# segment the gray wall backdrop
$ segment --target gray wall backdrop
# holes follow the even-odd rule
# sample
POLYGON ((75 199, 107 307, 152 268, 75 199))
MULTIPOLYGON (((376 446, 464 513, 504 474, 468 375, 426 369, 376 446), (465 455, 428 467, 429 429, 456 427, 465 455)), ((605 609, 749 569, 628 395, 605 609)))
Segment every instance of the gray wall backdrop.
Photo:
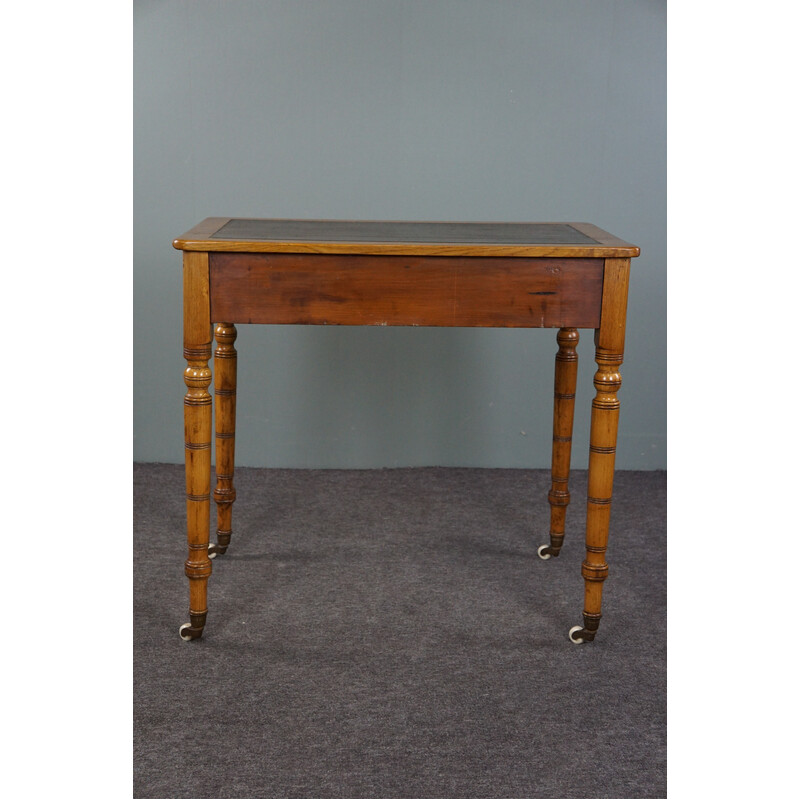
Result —
MULTIPOLYGON (((136 461, 183 461, 181 301, 181 256, 170 241, 206 216, 495 221, 589 221, 641 246, 643 254, 633 264, 617 465, 623 469, 666 469, 666 2, 655 0, 237 0, 136 0, 134 8, 134 453, 136 461)), ((255 326, 239 326, 238 466, 359 468, 428 465, 541 468, 549 466, 555 331, 255 326)), ((583 331, 572 465, 586 467, 594 365, 592 333, 583 331)))

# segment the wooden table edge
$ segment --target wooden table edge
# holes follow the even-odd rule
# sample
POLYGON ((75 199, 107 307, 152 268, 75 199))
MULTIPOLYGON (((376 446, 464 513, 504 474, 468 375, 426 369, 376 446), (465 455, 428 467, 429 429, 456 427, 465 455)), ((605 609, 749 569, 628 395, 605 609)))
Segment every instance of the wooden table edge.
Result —
MULTIPOLYGON (((297 253, 389 255, 504 257, 574 257, 597 258, 632 258, 640 255, 640 248, 616 237, 590 223, 575 222, 543 224, 567 224, 597 242, 590 244, 490 244, 455 242, 318 241, 292 240, 214 239, 213 235, 234 218, 226 217, 209 217, 173 241, 173 248, 184 251, 208 252, 297 253)), ((350 220, 312 220, 322 222, 346 222, 350 220)), ((505 225, 526 225, 532 223, 501 223, 505 225)), ((494 224, 490 223, 466 223, 471 224, 494 224)))
POLYGON ((436 243, 432 244, 416 243, 390 243, 302 242, 195 240, 175 239, 173 245, 176 249, 191 252, 299 253, 369 255, 489 257, 543 257, 598 258, 632 258, 639 256, 640 248, 633 246, 623 247, 560 245, 539 245, 535 246, 515 245, 471 245, 436 243))
MULTIPOLYGON (((249 240, 213 239, 213 235, 233 218, 210 217, 173 241, 173 248, 184 251, 208 252, 299 253, 389 255, 410 256, 414 255, 427 256, 524 257, 632 258, 640 255, 640 248, 616 237, 589 223, 558 223, 569 225, 587 236, 596 240, 596 244, 490 244, 449 242, 321 241, 297 240, 249 240)), ((525 223, 503 223, 508 224, 529 224, 525 223)))

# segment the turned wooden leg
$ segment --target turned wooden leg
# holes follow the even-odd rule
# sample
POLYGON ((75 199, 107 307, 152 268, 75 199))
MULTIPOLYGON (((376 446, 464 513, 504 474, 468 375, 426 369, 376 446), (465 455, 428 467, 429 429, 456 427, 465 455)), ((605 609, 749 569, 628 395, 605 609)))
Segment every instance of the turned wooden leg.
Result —
POLYGON ((550 524, 550 544, 539 546, 538 555, 544 559, 558 556, 564 540, 566 511, 570 501, 570 495, 568 490, 578 359, 576 348, 579 341, 578 329, 573 328, 563 328, 558 331, 557 340, 559 347, 555 360, 554 412, 551 472, 551 488, 547 498, 551 507, 550 524))
POLYGON ((237 494, 233 485, 234 473, 235 425, 237 364, 237 352, 234 345, 237 334, 235 326, 230 323, 218 323, 215 328, 215 335, 217 346, 214 352, 214 366, 216 441, 216 485, 213 496, 217 506, 217 543, 209 546, 209 558, 226 553, 230 541, 232 530, 232 506, 237 494))
POLYGON ((594 380, 596 395, 592 403, 588 484, 586 537, 586 557, 582 565, 582 573, 585 583, 584 625, 571 628, 568 636, 575 644, 593 640, 600 623, 603 586, 608 573, 608 566, 605 559, 609 530, 619 411, 618 391, 622 381, 620 370, 623 358, 629 265, 629 259, 607 259, 605 265, 601 325, 595 332, 595 357, 598 367, 594 380))
POLYGON ((211 382, 211 371, 208 365, 211 354, 211 342, 208 297, 208 256, 204 253, 185 252, 184 257, 184 355, 187 361, 184 377, 187 388, 184 402, 186 487, 188 558, 185 563, 185 573, 189 580, 190 598, 189 616, 191 621, 180 628, 180 635, 184 640, 198 639, 202 634, 207 615, 207 584, 212 568, 208 555, 209 534, 212 400, 208 388, 211 382))

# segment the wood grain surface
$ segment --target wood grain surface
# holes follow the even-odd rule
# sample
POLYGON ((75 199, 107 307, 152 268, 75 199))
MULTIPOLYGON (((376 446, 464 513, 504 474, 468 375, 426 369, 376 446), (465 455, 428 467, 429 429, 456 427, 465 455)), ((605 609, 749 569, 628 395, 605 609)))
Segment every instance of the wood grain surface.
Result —
POLYGON ((600 320, 604 262, 599 259, 531 259, 357 256, 279 254, 210 253, 211 318, 236 323, 508 327, 596 327, 600 320))

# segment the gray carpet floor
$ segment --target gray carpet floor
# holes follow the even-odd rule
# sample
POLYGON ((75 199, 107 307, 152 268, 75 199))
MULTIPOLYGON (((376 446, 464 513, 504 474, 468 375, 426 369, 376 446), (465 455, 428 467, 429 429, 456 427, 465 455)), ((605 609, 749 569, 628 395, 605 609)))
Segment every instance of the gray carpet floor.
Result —
POLYGON ((559 559, 539 560, 535 548, 548 540, 548 471, 438 468, 378 470, 237 470, 233 542, 227 554, 213 561, 207 627, 201 641, 182 642, 177 630, 188 618, 183 467, 176 465, 136 464, 134 474, 134 798, 645 798, 666 796, 666 472, 617 473, 602 622, 596 642, 576 646, 567 639, 568 628, 582 622, 583 582, 580 574, 585 516, 586 472, 574 472, 565 546, 559 559))

